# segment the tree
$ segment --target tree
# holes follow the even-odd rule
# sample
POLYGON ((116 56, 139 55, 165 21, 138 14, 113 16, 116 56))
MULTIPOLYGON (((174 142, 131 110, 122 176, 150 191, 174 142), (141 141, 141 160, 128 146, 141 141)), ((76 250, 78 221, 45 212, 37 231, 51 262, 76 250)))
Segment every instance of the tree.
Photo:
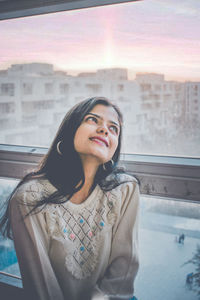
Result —
POLYGON ((195 273, 192 274, 192 289, 198 296, 200 300, 200 246, 198 243, 197 246, 196 252, 190 260, 183 264, 191 264, 195 265, 195 273))

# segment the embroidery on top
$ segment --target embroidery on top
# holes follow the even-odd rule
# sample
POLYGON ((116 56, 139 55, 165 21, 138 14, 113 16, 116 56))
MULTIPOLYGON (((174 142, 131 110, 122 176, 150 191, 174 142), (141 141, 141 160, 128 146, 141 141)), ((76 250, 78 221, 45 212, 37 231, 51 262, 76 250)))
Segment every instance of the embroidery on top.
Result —
POLYGON ((68 246, 66 250, 65 265, 68 270, 75 278, 80 279, 91 276, 98 262, 99 253, 102 242, 100 233, 107 230, 106 229, 108 225, 112 225, 115 219, 114 214, 114 206, 110 197, 103 201, 104 196, 100 201, 95 202, 89 207, 85 207, 80 211, 72 211, 68 205, 59 205, 59 209, 57 208, 48 220, 53 221, 54 225, 48 226, 51 231, 52 237, 61 241, 61 236, 68 242, 68 246))

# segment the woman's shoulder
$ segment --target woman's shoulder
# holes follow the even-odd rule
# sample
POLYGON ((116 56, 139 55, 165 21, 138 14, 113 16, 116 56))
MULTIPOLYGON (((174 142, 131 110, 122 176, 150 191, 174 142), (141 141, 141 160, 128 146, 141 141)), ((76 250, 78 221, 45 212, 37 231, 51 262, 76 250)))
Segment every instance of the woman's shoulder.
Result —
POLYGON ((43 178, 32 178, 34 179, 25 180, 27 181, 23 182, 18 186, 13 194, 12 199, 12 201, 18 201, 26 203, 31 203, 36 202, 41 200, 45 194, 49 193, 50 189, 53 189, 53 187, 47 179, 43 178))
POLYGON ((132 175, 129 174, 124 172, 125 173, 118 173, 117 176, 120 186, 121 185, 125 183, 129 183, 129 182, 134 184, 134 185, 138 184, 138 182, 137 178, 132 175))
POLYGON ((128 192, 134 192, 135 189, 138 189, 139 183, 136 177, 124 172, 125 173, 119 173, 115 174, 113 178, 109 178, 110 182, 112 179, 115 183, 110 191, 115 197, 120 198, 122 197, 122 194, 126 194, 128 192))
POLYGON ((39 178, 35 178, 27 180, 26 181, 21 183, 19 187, 18 186, 17 190, 19 193, 29 192, 36 193, 40 193, 43 189, 44 183, 43 185, 44 180, 39 178))
POLYGON ((111 181, 115 182, 115 185, 113 185, 117 188, 122 188, 129 184, 135 185, 139 184, 137 178, 125 172, 120 172, 112 174, 107 177, 107 180, 111 182, 111 181))
POLYGON ((139 185, 137 179, 133 176, 130 175, 126 173, 122 173, 117 175, 117 185, 112 189, 107 192, 107 195, 109 199, 113 204, 113 206, 120 216, 126 208, 126 207, 130 205, 134 205, 139 202, 139 193, 140 195, 139 189, 139 185))

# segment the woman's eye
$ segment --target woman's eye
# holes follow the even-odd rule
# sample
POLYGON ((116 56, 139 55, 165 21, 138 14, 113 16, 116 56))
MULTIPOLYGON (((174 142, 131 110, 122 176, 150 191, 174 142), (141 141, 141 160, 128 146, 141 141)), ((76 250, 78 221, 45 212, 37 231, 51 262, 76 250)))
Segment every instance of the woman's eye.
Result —
POLYGON ((113 126, 110 126, 111 131, 116 132, 114 133, 118 134, 118 128, 117 127, 112 125, 113 126))
POLYGON ((91 121, 97 123, 98 121, 96 117, 90 116, 86 118, 86 121, 91 121))

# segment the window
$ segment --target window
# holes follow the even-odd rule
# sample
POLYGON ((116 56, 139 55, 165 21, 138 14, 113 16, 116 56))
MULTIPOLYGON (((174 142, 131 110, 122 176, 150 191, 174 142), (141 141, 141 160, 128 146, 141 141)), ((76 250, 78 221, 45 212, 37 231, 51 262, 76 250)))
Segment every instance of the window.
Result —
POLYGON ((45 83, 45 93, 47 94, 51 94, 53 91, 53 84, 51 83, 45 83))
POLYGON ((52 102, 54 101, 38 101, 33 103, 34 105, 34 110, 38 111, 39 110, 44 110, 53 108, 54 103, 52 102))
POLYGON ((198 91, 198 85, 194 85, 193 88, 195 91, 198 91))
POLYGON ((161 85, 155 85, 154 89, 155 87, 155 91, 161 91, 161 85))
POLYGON ((9 114, 14 112, 15 111, 15 107, 14 103, 0 103, 0 114, 9 114))
POLYGON ((152 87, 151 84, 141 84, 140 87, 141 91, 143 92, 147 91, 151 91, 152 87))
MULTIPOLYGON (((198 41, 200 22, 198 17, 199 7, 197 1, 157 1, 151 0, 147 1, 136 1, 115 5, 96 7, 84 9, 1 21, 1 39, 0 78, 0 103, 8 103, 11 96, 14 104, 12 120, 16 120, 15 130, 23 132, 25 118, 29 127, 33 126, 31 120, 37 120, 34 125, 35 135, 39 137, 43 121, 48 132, 47 136, 52 137, 52 129, 57 126, 58 122, 54 123, 54 115, 61 116, 60 111, 65 112, 74 104, 88 97, 101 95, 107 97, 112 101, 120 106, 126 120, 126 134, 123 139, 123 148, 126 153, 135 153, 183 156, 193 156, 198 157, 200 152, 200 133, 199 126, 195 125, 192 113, 195 108, 199 107, 200 99, 200 79, 198 71, 200 47, 198 41), (162 136, 156 127, 164 110, 168 121, 163 124, 163 132, 162 136), (139 128, 137 122, 132 122, 140 115, 146 113, 147 117, 143 122, 144 132, 139 128), (47 125, 44 115, 47 109, 50 117, 47 125), (31 102, 30 106, 25 109, 24 102, 31 102), (128 103, 130 108, 128 114, 125 108, 128 103), (175 102, 179 102, 178 114, 175 102), (193 99, 198 100, 194 107, 193 99), (15 29, 15 38, 11 38, 15 29)), ((3 128, 6 132, 0 136, 0 142, 4 144, 8 140, 7 136, 14 136, 12 125, 8 131, 7 123, 3 122, 3 128)), ((37 143, 42 146, 49 146, 53 140, 45 140, 41 137, 37 143)), ((10 108, 1 108, 0 120, 4 118, 1 114, 7 114, 7 119, 11 118, 9 114, 10 108)), ((196 121, 200 120, 200 110, 197 110, 196 121)), ((15 137, 16 144, 21 144, 21 138, 17 141, 15 137)))
POLYGON ((31 95, 33 91, 33 87, 32 83, 23 83, 23 91, 24 95, 31 95))
POLYGON ((60 85, 60 93, 65 95, 66 94, 69 92, 69 84, 65 83, 61 84, 60 85))
POLYGON ((2 83, 1 86, 1 95, 4 96, 14 96, 14 89, 15 87, 13 83, 2 83))
POLYGON ((89 91, 94 92, 92 93, 97 93, 101 91, 101 85, 99 84, 86 84, 86 89, 89 91))

